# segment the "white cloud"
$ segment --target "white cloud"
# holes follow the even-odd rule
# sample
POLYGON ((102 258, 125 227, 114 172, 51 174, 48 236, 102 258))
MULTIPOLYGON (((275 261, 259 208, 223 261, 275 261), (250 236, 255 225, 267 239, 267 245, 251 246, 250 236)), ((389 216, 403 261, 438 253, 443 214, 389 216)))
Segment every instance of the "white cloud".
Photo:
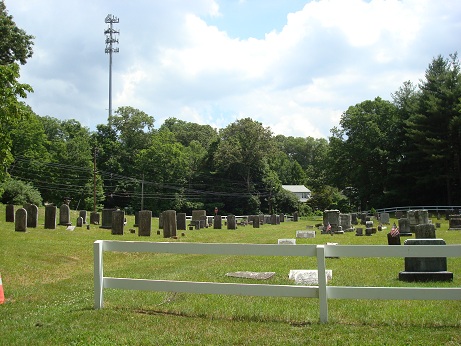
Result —
POLYGON ((7 8, 21 28, 36 36, 35 55, 21 71, 23 81, 31 83, 36 91, 27 100, 38 114, 67 118, 73 116, 92 128, 107 121, 108 58, 104 53, 104 19, 108 12, 120 17, 120 53, 114 56, 113 75, 113 108, 130 105, 156 117, 158 127, 167 116, 223 127, 241 117, 250 117, 285 135, 327 137, 332 126, 337 126, 342 112, 352 105, 377 96, 387 99, 406 80, 418 82, 433 57, 453 53, 459 45, 461 5, 458 1, 398 0, 328 0, 308 1, 300 11, 287 14, 286 24, 279 30, 272 29, 259 39, 251 38, 241 39, 232 37, 220 28, 219 19, 230 15, 218 0, 201 0, 186 2, 178 0, 155 2, 144 0, 133 2, 104 0, 83 6, 76 0, 6 0, 7 8))

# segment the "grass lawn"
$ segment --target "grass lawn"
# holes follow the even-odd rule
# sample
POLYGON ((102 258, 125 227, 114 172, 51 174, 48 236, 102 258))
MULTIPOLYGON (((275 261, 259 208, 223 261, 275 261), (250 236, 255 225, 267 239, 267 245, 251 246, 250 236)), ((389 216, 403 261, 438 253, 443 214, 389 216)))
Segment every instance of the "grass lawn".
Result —
MULTIPOLYGON (((104 289, 104 309, 94 311, 93 270, 93 242, 98 239, 219 243, 277 243, 278 238, 295 238, 295 232, 320 221, 304 219, 298 222, 286 222, 276 226, 264 225, 257 229, 247 226, 232 231, 207 229, 195 231, 185 231, 185 236, 177 239, 165 239, 157 235, 158 219, 154 219, 152 237, 140 237, 127 231, 133 226, 134 217, 129 216, 124 235, 116 236, 94 225, 69 231, 63 225, 54 230, 43 229, 44 209, 40 209, 39 228, 31 228, 25 233, 14 232, 14 224, 5 222, 5 206, 0 205, 0 270, 6 302, 0 306, 0 345, 304 345, 461 345, 461 301, 433 301, 329 300, 329 324, 319 324, 319 306, 318 299, 254 297, 115 290, 104 289)), ((235 271, 274 271, 277 275, 263 282, 270 284, 293 284, 288 279, 289 269, 316 269, 316 258, 251 256, 185 255, 106 252, 104 256, 104 275, 119 277, 225 282, 261 283, 261 281, 226 277, 225 273, 235 271)), ((326 260, 327 268, 334 272, 329 285, 344 286, 461 287, 461 258, 448 258, 448 270, 454 273, 453 283, 406 283, 398 281, 398 273, 404 269, 404 258, 332 258, 326 260)), ((357 237, 352 233, 332 236, 318 234, 312 239, 297 239, 297 244, 321 244, 332 241, 341 244, 387 244, 387 229, 370 237, 357 237)), ((443 224, 435 233, 449 244, 461 244, 461 231, 448 231, 448 221, 432 219, 443 224)), ((73 210, 71 220, 75 223, 78 213, 73 210)))

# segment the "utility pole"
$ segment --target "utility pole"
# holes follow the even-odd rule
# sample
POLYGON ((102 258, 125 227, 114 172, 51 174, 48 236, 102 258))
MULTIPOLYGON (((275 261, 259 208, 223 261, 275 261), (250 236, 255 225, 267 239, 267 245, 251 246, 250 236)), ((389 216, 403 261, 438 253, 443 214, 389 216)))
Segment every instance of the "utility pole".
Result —
POLYGON ((97 149, 95 146, 94 151, 94 159, 93 176, 93 191, 94 205, 93 212, 96 212, 96 163, 97 149))
POLYGON ((119 23, 119 18, 112 15, 108 14, 105 19, 105 23, 109 23, 109 27, 103 32, 106 36, 105 44, 106 43, 105 53, 109 55, 109 116, 108 120, 110 125, 111 122, 112 112, 112 53, 119 53, 119 48, 114 48, 112 44, 118 44, 119 42, 116 37, 120 34, 120 31, 114 29, 113 26, 114 23, 119 23))

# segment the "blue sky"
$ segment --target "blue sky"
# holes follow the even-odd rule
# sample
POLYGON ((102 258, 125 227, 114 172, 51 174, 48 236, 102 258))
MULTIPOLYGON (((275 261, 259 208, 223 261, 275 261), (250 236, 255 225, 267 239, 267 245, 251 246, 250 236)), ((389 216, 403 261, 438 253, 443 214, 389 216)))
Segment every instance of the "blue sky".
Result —
POLYGON ((7 9, 19 26, 35 37, 34 55, 21 70, 21 81, 31 84, 36 91, 25 100, 37 114, 62 119, 75 119, 92 130, 99 124, 107 124, 108 108, 108 57, 105 53, 104 18, 110 13, 120 18, 119 53, 114 55, 113 74, 113 109, 122 106, 133 106, 154 117, 157 129, 167 117, 172 117, 221 128, 242 117, 250 117, 271 128, 275 134, 300 137, 329 137, 331 127, 338 126, 341 114, 350 106, 378 96, 391 101, 391 95, 407 80, 418 83, 432 59, 440 54, 446 57, 459 49, 461 33, 461 2, 457 0, 320 0, 314 1, 236 0, 132 0, 5 0, 7 9))

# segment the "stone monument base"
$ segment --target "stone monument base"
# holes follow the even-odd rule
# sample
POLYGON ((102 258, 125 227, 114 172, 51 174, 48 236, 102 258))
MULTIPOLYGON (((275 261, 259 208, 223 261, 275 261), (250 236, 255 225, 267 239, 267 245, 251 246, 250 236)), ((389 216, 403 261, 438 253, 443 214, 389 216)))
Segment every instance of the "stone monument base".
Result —
POLYGON ((403 271, 399 273, 399 280, 407 282, 418 282, 439 281, 453 281, 453 273, 448 271, 432 272, 411 272, 403 271))

